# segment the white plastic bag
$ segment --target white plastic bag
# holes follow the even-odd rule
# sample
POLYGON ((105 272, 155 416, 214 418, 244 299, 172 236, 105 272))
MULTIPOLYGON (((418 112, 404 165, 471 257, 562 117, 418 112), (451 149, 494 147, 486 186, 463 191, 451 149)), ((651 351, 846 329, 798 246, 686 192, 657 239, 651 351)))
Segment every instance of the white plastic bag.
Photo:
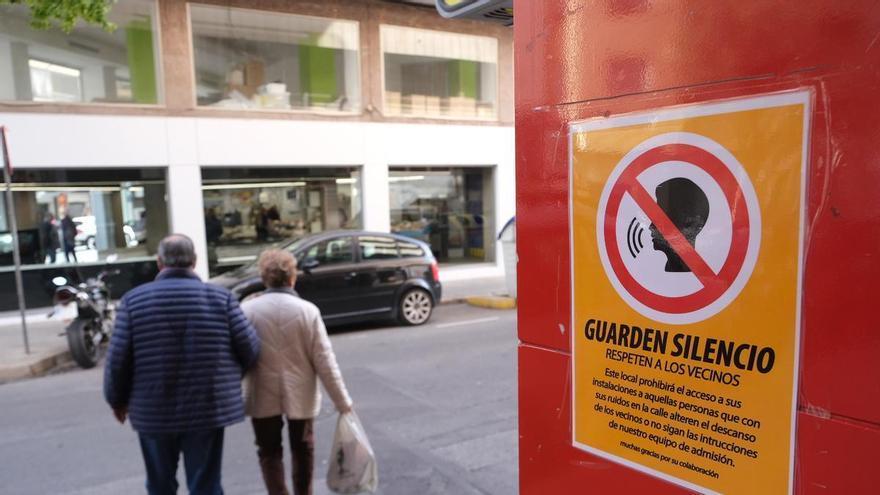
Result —
POLYGON ((354 412, 339 414, 339 416, 330 455, 329 464, 326 480, 329 489, 336 493, 351 494, 366 491, 373 493, 378 487, 378 472, 375 456, 365 432, 359 420, 354 412))

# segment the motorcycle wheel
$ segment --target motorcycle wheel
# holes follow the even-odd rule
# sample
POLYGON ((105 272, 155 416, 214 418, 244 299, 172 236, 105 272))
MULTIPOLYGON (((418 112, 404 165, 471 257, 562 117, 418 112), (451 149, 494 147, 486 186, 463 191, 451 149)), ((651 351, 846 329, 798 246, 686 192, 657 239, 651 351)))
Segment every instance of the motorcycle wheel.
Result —
POLYGON ((93 367, 97 364, 99 357, 99 346, 93 341, 94 333, 97 329, 94 328, 94 322, 80 319, 75 319, 67 328, 66 332, 70 351, 74 361, 83 369, 88 369, 93 367))

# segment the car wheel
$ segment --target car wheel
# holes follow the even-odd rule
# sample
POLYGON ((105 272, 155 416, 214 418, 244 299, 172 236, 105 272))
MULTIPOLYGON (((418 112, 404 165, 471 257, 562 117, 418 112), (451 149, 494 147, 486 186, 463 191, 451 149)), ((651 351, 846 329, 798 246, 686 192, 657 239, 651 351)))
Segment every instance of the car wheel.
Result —
POLYGON ((404 293, 399 302, 398 307, 398 318, 401 323, 407 325, 420 325, 426 322, 430 318, 433 308, 433 302, 428 292, 422 289, 411 289, 404 293))
POLYGON ((85 240, 85 245, 90 249, 95 249, 96 245, 95 237, 94 236, 90 236, 85 240))

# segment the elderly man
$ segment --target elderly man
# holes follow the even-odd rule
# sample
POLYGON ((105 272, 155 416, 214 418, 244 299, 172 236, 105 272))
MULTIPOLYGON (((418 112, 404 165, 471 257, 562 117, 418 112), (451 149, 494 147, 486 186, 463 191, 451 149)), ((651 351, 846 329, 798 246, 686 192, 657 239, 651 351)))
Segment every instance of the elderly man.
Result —
POLYGON ((128 292, 121 301, 105 365, 104 394, 120 424, 130 415, 132 427, 138 432, 147 475, 146 489, 150 495, 174 494, 177 490, 176 474, 179 456, 183 455, 189 494, 222 494, 221 469, 224 427, 244 420, 241 384, 242 375, 257 361, 260 343, 255 331, 242 312, 235 297, 225 289, 202 282, 193 271, 196 259, 192 241, 186 235, 174 234, 163 239, 159 245, 158 264, 160 272, 155 281, 140 286, 128 292))

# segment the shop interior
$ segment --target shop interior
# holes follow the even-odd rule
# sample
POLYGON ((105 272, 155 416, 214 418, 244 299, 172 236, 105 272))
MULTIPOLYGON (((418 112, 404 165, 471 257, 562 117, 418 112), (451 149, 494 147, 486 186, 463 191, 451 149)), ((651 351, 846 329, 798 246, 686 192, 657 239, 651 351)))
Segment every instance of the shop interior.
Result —
POLYGON ((440 116, 487 119, 496 117, 497 81, 497 40, 492 38, 395 26, 382 26, 381 31, 384 69, 385 111, 390 114, 421 116, 440 116))
POLYGON ((360 185, 360 170, 353 168, 280 168, 204 168, 202 172, 206 236, 209 254, 209 267, 212 274, 217 274, 253 261, 263 249, 295 240, 309 234, 338 229, 357 229, 362 227, 360 185))
POLYGON ((197 84, 198 105, 225 108, 264 109, 280 110, 307 109, 314 111, 355 112, 360 109, 360 84, 357 22, 202 5, 190 5, 197 84))
POLYGON ((433 168, 395 167, 389 170, 391 231, 421 240, 429 244, 436 258, 443 263, 491 262, 495 260, 493 168, 487 167, 433 168))

